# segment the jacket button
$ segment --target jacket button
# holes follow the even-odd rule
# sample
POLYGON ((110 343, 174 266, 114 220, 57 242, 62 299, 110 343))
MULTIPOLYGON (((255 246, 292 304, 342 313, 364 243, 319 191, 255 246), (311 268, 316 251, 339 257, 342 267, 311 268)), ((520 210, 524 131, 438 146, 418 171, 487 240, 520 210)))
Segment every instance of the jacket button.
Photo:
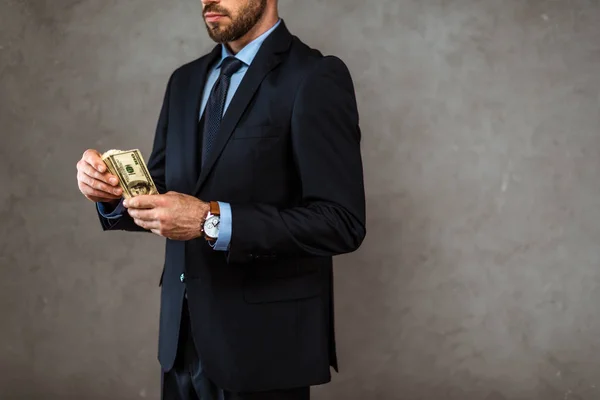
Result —
POLYGON ((180 281, 183 283, 185 280, 185 275, 183 272, 180 276, 180 281))

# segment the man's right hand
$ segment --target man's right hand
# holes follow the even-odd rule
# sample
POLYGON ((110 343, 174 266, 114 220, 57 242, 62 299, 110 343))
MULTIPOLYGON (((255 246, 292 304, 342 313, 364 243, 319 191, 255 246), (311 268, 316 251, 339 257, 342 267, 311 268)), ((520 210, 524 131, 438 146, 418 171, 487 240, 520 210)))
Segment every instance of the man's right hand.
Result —
POLYGON ((79 190, 88 199, 94 202, 100 202, 115 203, 121 198, 122 192, 121 188, 118 186, 119 182, 117 177, 111 174, 103 161, 99 152, 92 149, 87 149, 83 154, 82 158, 77 164, 77 178, 79 190))

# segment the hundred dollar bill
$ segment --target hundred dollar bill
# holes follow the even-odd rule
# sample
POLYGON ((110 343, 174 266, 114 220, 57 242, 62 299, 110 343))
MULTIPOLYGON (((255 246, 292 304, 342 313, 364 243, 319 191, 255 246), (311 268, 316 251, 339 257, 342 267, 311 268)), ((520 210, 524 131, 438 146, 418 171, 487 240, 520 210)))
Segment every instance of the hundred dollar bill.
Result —
POLYGON ((151 177, 140 151, 137 149, 123 151, 123 150, 112 150, 105 152, 102 156, 102 160, 104 161, 111 173, 118 177, 120 186, 123 191, 123 197, 129 198, 141 195, 151 195, 159 193, 151 177))

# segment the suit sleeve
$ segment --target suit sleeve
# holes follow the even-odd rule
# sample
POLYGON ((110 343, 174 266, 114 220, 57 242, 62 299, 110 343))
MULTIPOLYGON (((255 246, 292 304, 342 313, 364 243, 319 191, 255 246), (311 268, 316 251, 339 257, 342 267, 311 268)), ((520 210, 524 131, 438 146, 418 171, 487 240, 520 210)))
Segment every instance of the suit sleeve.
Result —
POLYGON ((302 186, 302 202, 300 206, 281 210, 269 204, 232 204, 232 234, 228 256, 229 263, 245 262, 263 258, 270 259, 289 256, 332 256, 355 251, 361 244, 366 234, 365 198, 360 144, 361 136, 357 106, 352 79, 346 65, 337 57, 329 56, 321 59, 304 80, 297 92, 291 121, 292 152, 302 186))
POLYGON ((123 197, 116 206, 109 203, 101 202, 96 203, 98 213, 103 217, 109 219, 115 219, 121 217, 126 210, 123 204, 123 197))
MULTIPOLYGON (((159 193, 163 194, 166 192, 165 183, 165 162, 166 140, 168 122, 170 93, 173 77, 171 76, 167 85, 156 129, 152 151, 147 162, 147 167, 159 193)), ((151 232, 136 225, 122 205, 122 200, 116 210, 106 216, 102 205, 97 205, 96 210, 103 230, 118 230, 151 232)))

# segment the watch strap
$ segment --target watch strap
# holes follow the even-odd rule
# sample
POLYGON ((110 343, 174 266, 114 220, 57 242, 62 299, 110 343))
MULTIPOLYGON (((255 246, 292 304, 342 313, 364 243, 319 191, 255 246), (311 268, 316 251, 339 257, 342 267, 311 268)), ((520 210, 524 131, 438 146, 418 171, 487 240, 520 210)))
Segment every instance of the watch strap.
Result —
POLYGON ((209 210, 210 214, 215 215, 220 215, 220 210, 219 203, 216 201, 211 201, 209 204, 209 210))

